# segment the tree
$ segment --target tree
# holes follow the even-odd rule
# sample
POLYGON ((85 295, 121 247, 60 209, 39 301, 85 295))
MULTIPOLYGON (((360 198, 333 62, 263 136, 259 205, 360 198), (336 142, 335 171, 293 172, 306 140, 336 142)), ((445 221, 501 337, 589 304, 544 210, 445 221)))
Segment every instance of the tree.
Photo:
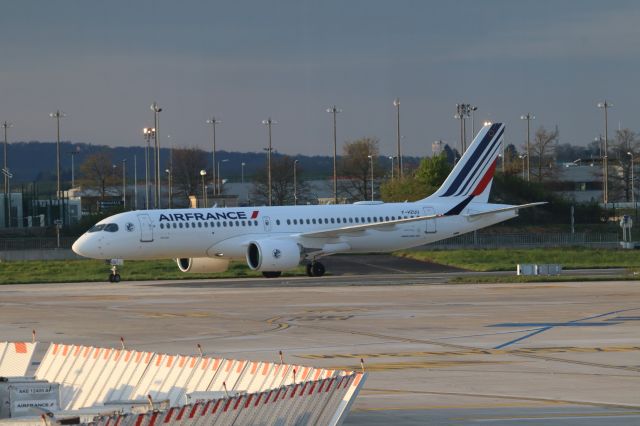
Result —
POLYGON ((107 186, 115 185, 116 181, 116 178, 114 174, 114 169, 111 157, 108 152, 100 152, 89 155, 80 166, 81 183, 99 188, 101 199, 104 200, 107 186))
MULTIPOLYGON (((202 181, 200 174, 200 170, 206 170, 207 160, 206 153, 198 148, 176 148, 173 152, 173 184, 177 189, 176 193, 182 194, 187 200, 190 195, 196 195, 202 191, 201 185, 202 181)), ((204 183, 210 182, 213 179, 209 173, 204 183)))
MULTIPOLYGON (((272 157, 271 163, 272 201, 272 205, 281 205, 306 204, 315 201, 311 195, 308 184, 302 177, 304 171, 300 165, 294 166, 295 159, 289 156, 283 156, 277 155, 272 157), (294 192, 294 167, 296 167, 296 187, 294 192)), ((253 186, 251 194, 255 204, 261 204, 268 205, 268 171, 266 166, 257 170, 253 177, 253 186)))
POLYGON ((343 148, 343 156, 340 160, 339 170, 342 177, 339 182, 339 192, 350 201, 359 201, 371 199, 371 164, 373 160, 373 173, 374 183, 377 178, 384 176, 384 170, 380 164, 378 144, 378 139, 368 137, 364 137, 354 141, 347 141, 343 148))
POLYGON ((386 202, 416 201, 425 198, 435 192, 442 184, 451 171, 451 165, 448 163, 447 154, 444 152, 437 156, 427 157, 422 160, 417 170, 411 176, 406 176, 402 179, 395 179, 384 183, 381 188, 382 199, 386 202))
POLYGON ((558 141, 559 131, 557 127, 552 131, 547 130, 541 125, 536 131, 531 147, 530 153, 532 157, 529 162, 535 165, 531 171, 536 181, 541 182, 544 180, 550 180, 557 172, 554 156, 554 143, 558 141))
POLYGON ((519 152, 514 144, 510 144, 505 147, 503 160, 504 162, 504 175, 514 176, 522 172, 522 163, 519 152))

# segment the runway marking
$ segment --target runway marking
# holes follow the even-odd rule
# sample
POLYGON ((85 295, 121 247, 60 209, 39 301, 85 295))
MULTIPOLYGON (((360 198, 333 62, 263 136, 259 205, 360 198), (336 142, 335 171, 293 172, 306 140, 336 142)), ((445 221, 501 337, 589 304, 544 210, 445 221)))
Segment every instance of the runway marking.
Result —
MULTIPOLYGON (((404 362, 386 363, 366 363, 366 372, 379 371, 384 371, 410 369, 431 368, 438 368, 455 367, 475 365, 487 365, 510 364, 514 362, 510 361, 481 361, 477 360, 459 361, 450 361, 443 360, 439 361, 404 362)), ((332 366, 328 368, 339 370, 356 370, 361 366, 357 365, 347 365, 345 366, 332 366)))
MULTIPOLYGON (((458 356, 481 355, 511 354, 515 350, 477 349, 473 349, 465 351, 425 351, 403 352, 360 353, 334 354, 309 354, 297 355, 298 357, 306 359, 334 359, 343 358, 347 359, 374 358, 403 358, 433 356, 458 356)), ((613 346, 611 347, 551 347, 525 348, 517 349, 517 353, 527 353, 531 354, 544 353, 590 353, 613 352, 625 352, 640 351, 640 346, 613 346)))
POLYGON ((615 325, 622 323, 624 321, 612 322, 614 321, 604 320, 610 322, 585 322, 590 320, 605 317, 624 312, 632 311, 640 309, 640 308, 628 308, 595 315, 575 320, 564 322, 534 323, 501 323, 489 325, 488 327, 541 327, 532 332, 494 347, 494 349, 501 349, 527 339, 536 335, 557 327, 593 327, 615 325))
POLYGON ((366 388, 361 392, 373 392, 393 394, 406 394, 429 395, 454 396, 458 396, 493 399, 499 399, 525 401, 546 403, 553 404, 561 404, 591 406, 635 410, 640 409, 640 405, 610 403, 606 402, 571 400, 562 399, 512 395, 453 392, 424 391, 412 390, 376 388, 366 388))
POLYGON ((458 421, 491 422, 511 421, 518 420, 516 421, 539 420, 556 420, 579 419, 604 418, 606 417, 619 418, 638 418, 640 412, 626 412, 624 413, 588 413, 574 414, 566 413, 530 415, 525 417, 519 416, 491 417, 480 418, 476 417, 466 417, 451 419, 458 421))

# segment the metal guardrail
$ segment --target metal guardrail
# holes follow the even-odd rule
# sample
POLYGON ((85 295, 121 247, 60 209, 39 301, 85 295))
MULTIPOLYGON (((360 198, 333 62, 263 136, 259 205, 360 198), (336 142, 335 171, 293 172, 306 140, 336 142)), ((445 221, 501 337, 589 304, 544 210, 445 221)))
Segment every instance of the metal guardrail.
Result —
POLYGON ((618 248, 620 239, 618 233, 530 233, 495 234, 469 233, 432 243, 422 247, 432 249, 453 249, 476 248, 522 248, 545 247, 565 247, 576 246, 606 248, 618 248))
MULTIPOLYGON (((0 239, 0 251, 13 250, 30 250, 53 249, 57 248, 57 241, 55 237, 49 238, 4 238, 0 239)), ((70 249, 73 243, 77 239, 74 237, 60 237, 60 248, 65 249, 70 249)))

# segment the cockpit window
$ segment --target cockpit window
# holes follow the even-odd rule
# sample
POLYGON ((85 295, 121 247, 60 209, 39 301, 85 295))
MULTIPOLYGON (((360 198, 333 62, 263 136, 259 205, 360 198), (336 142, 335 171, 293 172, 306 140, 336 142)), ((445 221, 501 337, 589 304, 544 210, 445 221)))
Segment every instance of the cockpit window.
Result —
POLYGON ((109 232, 117 232, 118 230, 119 229, 117 224, 113 223, 109 224, 108 224, 104 227, 104 231, 109 232))
POLYGON ((95 225, 86 232, 91 233, 102 231, 105 227, 107 225, 103 224, 97 224, 99 225, 95 225))

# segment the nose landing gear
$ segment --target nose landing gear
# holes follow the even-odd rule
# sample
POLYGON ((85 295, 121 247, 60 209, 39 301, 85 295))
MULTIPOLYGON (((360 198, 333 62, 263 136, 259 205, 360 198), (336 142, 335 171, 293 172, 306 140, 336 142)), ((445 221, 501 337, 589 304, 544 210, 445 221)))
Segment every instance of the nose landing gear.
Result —
POLYGON ((110 260, 106 262, 111 265, 110 268, 111 273, 110 273, 108 278, 109 282, 116 283, 120 282, 121 281, 121 277, 119 273, 118 272, 118 266, 122 266, 125 262, 121 259, 110 259, 110 260))

